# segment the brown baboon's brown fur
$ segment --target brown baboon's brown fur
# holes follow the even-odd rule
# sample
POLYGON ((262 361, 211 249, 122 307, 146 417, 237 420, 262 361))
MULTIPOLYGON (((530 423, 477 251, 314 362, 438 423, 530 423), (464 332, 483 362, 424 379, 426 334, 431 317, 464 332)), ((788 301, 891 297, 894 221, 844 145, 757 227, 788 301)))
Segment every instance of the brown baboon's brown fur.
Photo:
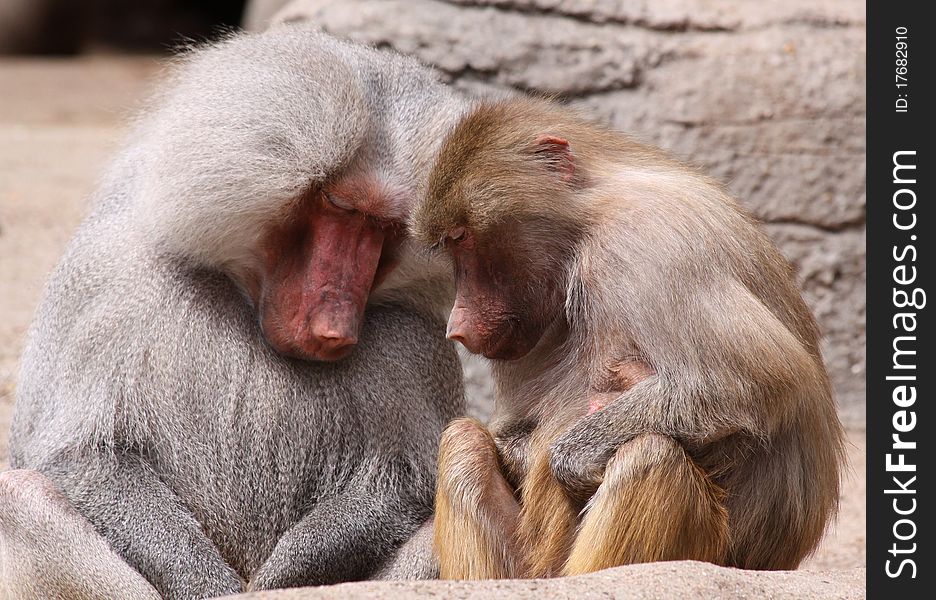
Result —
POLYGON ((452 256, 458 293, 449 323, 449 337, 492 360, 497 397, 489 432, 476 422, 455 422, 442 441, 434 544, 446 578, 536 576, 581 573, 620 564, 655 560, 694 559, 752 569, 793 569, 815 548, 837 507, 843 434, 820 353, 817 327, 796 286, 789 264, 756 224, 717 183, 657 150, 594 124, 545 100, 520 99, 479 104, 448 136, 436 161, 425 200, 415 210, 412 228, 417 239, 452 256))
POLYGON ((439 463, 444 481, 439 481, 436 505, 436 525, 434 529, 434 544, 450 548, 450 559, 440 564, 442 579, 492 579, 521 577, 526 570, 513 542, 519 506, 500 471, 497 449, 490 434, 481 423, 473 419, 463 418, 452 422, 441 439, 439 463), (466 511, 473 511, 475 507, 482 507, 482 512, 474 515, 483 522, 462 517, 466 511))
POLYGON ((687 559, 723 563, 727 555, 729 537, 728 516, 723 504, 724 494, 686 454, 682 447, 671 438, 654 434, 644 434, 624 444, 608 463, 604 483, 591 501, 565 568, 565 574, 576 575, 624 564, 655 561, 687 559))

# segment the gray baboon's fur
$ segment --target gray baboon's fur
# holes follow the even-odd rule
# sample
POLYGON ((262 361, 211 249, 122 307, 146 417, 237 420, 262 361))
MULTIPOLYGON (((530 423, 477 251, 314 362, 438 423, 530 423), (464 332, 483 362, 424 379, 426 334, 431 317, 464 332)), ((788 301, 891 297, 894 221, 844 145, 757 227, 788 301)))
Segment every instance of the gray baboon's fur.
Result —
MULTIPOLYGON (((303 192, 349 169, 365 170, 397 190, 395 211, 404 218, 421 189, 438 140, 462 110, 462 101, 437 82, 432 72, 407 59, 338 41, 300 26, 283 26, 259 35, 239 35, 183 56, 101 184, 91 210, 52 276, 27 343, 11 436, 12 467, 37 471, 52 481, 120 556, 166 597, 204 597, 257 588, 329 583, 386 573, 419 576, 388 565, 396 551, 431 514, 437 440, 445 423, 464 409, 460 365, 439 321, 451 288, 439 266, 405 248, 400 266, 372 293, 359 345, 348 359, 334 363, 306 362, 279 356, 264 342, 256 313, 238 283, 255 260, 260 234, 290 209, 303 192)), ((0 528, 7 561, 43 558, 14 556, 31 549, 0 528)), ((0 522, 9 523, 10 503, 0 502, 0 522)), ((407 564, 426 566, 408 551, 407 564)))

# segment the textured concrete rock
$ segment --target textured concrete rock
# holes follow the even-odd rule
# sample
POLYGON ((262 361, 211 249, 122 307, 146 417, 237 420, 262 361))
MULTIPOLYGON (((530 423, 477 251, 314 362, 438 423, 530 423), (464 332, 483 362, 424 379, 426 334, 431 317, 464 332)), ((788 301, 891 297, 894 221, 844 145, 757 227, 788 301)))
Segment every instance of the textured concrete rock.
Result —
POLYGON ((635 36, 619 37, 615 29, 550 15, 533 18, 526 14, 489 8, 468 9, 437 2, 394 0, 362 2, 328 1, 292 2, 279 16, 284 20, 311 17, 329 31, 375 45, 388 45, 438 67, 454 79, 477 78, 498 86, 566 95, 578 95, 635 86, 640 72, 650 63, 660 59, 642 32, 635 36))
POLYGON ((472 599, 538 600, 544 598, 579 600, 639 600, 696 598, 769 599, 861 599, 865 597, 865 568, 824 572, 797 571, 789 572, 758 572, 724 568, 696 561, 646 564, 615 568, 584 576, 558 579, 498 581, 449 582, 445 581, 421 582, 378 582, 354 583, 315 588, 304 588, 243 594, 233 597, 239 600, 279 600, 434 599, 441 598, 465 600, 472 599))
POLYGON ((764 27, 768 25, 800 22, 821 25, 856 24, 864 23, 864 4, 846 0, 788 0, 784 2, 751 2, 747 0, 722 0, 714 1, 682 0, 451 0, 452 3, 467 6, 493 6, 542 14, 558 14, 594 22, 630 25, 663 31, 732 31, 744 28, 764 27))
MULTIPOLYGON (((278 14, 277 20, 309 19, 333 34, 407 53, 438 67, 454 86, 476 95, 531 92, 552 94, 588 111, 596 119, 657 144, 722 179, 767 228, 797 268, 799 280, 825 334, 824 352, 846 421, 859 426, 864 420, 865 108, 865 6, 859 0, 786 0, 782 2, 751 2, 744 0, 469 0, 294 0, 278 14)), ((484 414, 489 391, 481 364, 467 366, 477 414, 484 414)))
POLYGON ((459 352, 462 361, 465 378, 465 386, 468 403, 468 414, 486 423, 492 412, 494 401, 494 392, 489 368, 487 363, 484 359, 472 355, 460 347, 459 352))
POLYGON ((287 0, 252 0, 246 4, 242 21, 242 27, 249 31, 261 31, 267 27, 277 12, 290 2, 287 0))

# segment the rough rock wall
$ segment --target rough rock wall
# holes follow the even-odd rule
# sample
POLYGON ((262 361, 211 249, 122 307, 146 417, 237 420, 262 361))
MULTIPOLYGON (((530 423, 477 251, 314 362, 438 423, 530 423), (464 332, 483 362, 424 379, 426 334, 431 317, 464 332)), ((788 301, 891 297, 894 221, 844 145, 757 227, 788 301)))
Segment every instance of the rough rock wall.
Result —
MULTIPOLYGON (((473 94, 527 92, 551 94, 587 110, 606 123, 664 147, 728 183, 732 191, 756 215, 797 268, 798 280, 824 331, 823 351, 846 422, 857 426, 864 422, 865 332, 865 5, 857 0, 789 0, 765 2, 733 0, 295 0, 279 13, 278 20, 310 19, 332 34, 407 53, 439 68, 451 84, 473 94)), ((481 365, 471 364, 467 370, 474 381, 475 411, 484 415, 489 394, 481 365)))

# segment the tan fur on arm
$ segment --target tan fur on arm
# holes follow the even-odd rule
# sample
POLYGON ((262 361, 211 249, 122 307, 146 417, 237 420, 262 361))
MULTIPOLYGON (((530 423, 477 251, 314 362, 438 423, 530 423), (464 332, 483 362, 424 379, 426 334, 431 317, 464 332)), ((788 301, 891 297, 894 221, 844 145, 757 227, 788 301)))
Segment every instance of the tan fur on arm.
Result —
POLYGON ((514 578, 523 576, 522 555, 517 546, 515 536, 520 509, 511 488, 502 475, 496 447, 492 436, 481 423, 473 419, 464 418, 453 421, 446 429, 440 442, 439 475, 436 499, 433 548, 439 560, 441 579, 493 579, 514 578))
POLYGON ((604 481, 590 502, 570 555, 562 574, 575 575, 626 564, 670 560, 699 560, 725 565, 729 541, 728 513, 723 503, 724 492, 708 478, 705 472, 692 462, 680 445, 670 438, 654 434, 639 436, 621 447, 609 462, 604 481))
POLYGON ((523 484, 519 536, 520 544, 528 553, 528 564, 527 577, 546 577, 559 575, 571 549, 581 504, 572 500, 553 475, 549 461, 548 444, 535 441, 534 446, 540 449, 534 457, 531 469, 523 484))

